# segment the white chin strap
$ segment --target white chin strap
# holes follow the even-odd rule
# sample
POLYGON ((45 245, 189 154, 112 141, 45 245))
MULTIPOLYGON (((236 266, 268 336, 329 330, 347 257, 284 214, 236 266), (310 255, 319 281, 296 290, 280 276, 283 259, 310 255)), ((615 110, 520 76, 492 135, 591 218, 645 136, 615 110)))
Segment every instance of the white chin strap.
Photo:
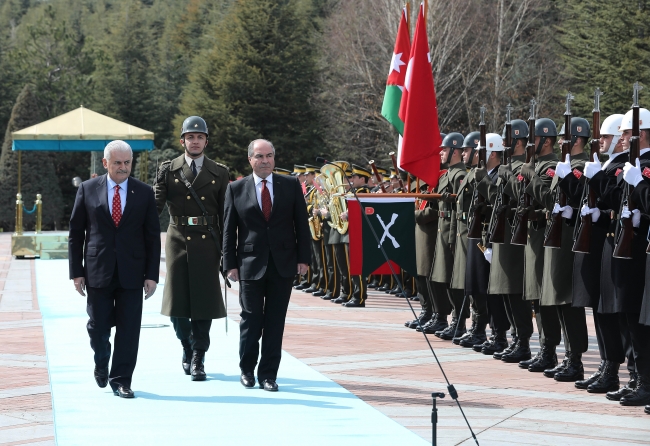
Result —
POLYGON ((607 154, 609 157, 613 153, 614 149, 618 142, 620 138, 620 136, 618 135, 614 135, 611 143, 608 149, 607 154))

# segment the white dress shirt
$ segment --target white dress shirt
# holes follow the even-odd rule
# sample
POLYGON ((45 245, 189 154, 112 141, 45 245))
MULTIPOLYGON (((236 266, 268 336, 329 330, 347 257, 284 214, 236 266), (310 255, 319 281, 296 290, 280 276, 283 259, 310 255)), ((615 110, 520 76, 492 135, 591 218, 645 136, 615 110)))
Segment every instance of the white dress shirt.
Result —
POLYGON ((204 155, 202 155, 198 158, 194 159, 185 154, 185 158, 186 162, 190 168, 191 171, 191 167, 192 161, 194 161, 197 172, 197 176, 200 171, 201 171, 204 160, 204 155))
MULTIPOLYGON (((261 196, 263 184, 262 182, 263 178, 258 177, 254 172, 253 176, 255 183, 255 188, 257 200, 261 210, 262 208, 262 198, 261 196)), ((273 185, 272 178, 273 174, 270 174, 266 179, 267 181, 266 186, 269 191, 271 199, 272 204, 274 199, 273 189, 273 185)))
MULTIPOLYGON (((113 215, 112 214, 113 198, 115 193, 114 189, 117 183, 111 179, 109 174, 107 174, 107 184, 108 200, 109 214, 113 215)), ((119 194, 121 201, 121 209, 122 215, 126 204, 127 194, 128 178, 120 184, 119 194)))

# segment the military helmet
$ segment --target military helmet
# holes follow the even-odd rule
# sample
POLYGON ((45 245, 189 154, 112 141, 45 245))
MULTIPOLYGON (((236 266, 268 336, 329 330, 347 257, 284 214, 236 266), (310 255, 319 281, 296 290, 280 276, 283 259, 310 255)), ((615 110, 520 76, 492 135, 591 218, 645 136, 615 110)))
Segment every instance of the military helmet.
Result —
MULTIPOLYGON (((650 129, 650 111, 644 108, 639 108, 639 129, 650 129)), ((629 110, 624 116, 621 123, 619 130, 622 132, 633 128, 633 111, 629 110)))
POLYGON ((444 138, 448 135, 446 133, 442 133, 440 134, 441 138, 441 141, 445 139, 444 138))
MULTIPOLYGON (((524 139, 528 137, 528 125, 526 121, 519 119, 512 119, 511 122, 511 129, 512 139, 524 139)), ((506 137, 506 129, 505 125, 502 134, 502 138, 505 139, 506 137)))
POLYGON ((207 125, 204 119, 198 116, 190 116, 183 121, 181 132, 181 139, 184 134, 196 132, 197 133, 204 133, 207 137, 209 133, 207 125))
POLYGON ((620 138, 621 134, 620 128, 622 120, 625 115, 619 114, 614 114, 609 116, 602 122, 600 131, 601 135, 607 136, 608 135, 612 135, 613 137, 609 147, 606 153, 607 155, 611 156, 620 138))
POLYGON ((487 154, 492 153, 490 152, 496 151, 501 152, 505 150, 502 137, 496 133, 488 133, 486 136, 486 150, 487 154))
POLYGON ((463 135, 457 132, 453 132, 446 135, 442 141, 441 147, 448 147, 454 149, 461 149, 463 146, 464 139, 463 135))
POLYGON ((535 121, 535 135, 542 137, 557 137, 558 135, 556 124, 552 120, 548 118, 540 118, 535 121))
MULTIPOLYGON (((579 117, 572 117, 571 122, 571 133, 572 137, 584 137, 588 138, 590 135, 590 126, 587 120, 583 118, 579 117)), ((562 137, 565 133, 565 128, 564 123, 558 135, 562 137)))
POLYGON ((473 131, 466 136, 463 142, 462 148, 475 148, 479 145, 480 139, 480 132, 476 131, 473 131))

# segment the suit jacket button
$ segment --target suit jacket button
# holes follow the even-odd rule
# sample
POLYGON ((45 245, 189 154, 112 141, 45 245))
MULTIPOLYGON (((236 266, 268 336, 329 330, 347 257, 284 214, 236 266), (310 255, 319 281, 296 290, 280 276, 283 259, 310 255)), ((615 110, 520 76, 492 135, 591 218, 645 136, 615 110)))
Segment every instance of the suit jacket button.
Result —
POLYGON ((215 180, 212 180, 212 184, 215 184, 215 180))
POLYGON ((187 198, 188 201, 190 198, 189 194, 186 198, 187 198))
POLYGON ((192 239, 191 238, 189 235, 187 238, 188 241, 192 239))
POLYGON ((206 238, 205 235, 202 235, 202 238, 205 239, 206 238))
POLYGON ((180 181, 177 179, 175 179, 175 183, 178 183, 180 181))
POLYGON ((205 197, 203 196, 202 195, 201 200, 205 200, 205 197))

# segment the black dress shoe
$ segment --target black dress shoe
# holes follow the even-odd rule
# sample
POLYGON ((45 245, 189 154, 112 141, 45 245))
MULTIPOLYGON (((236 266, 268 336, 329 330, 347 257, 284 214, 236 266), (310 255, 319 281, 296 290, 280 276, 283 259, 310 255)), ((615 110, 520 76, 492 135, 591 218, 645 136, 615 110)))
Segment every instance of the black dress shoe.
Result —
POLYGON ((114 395, 123 398, 134 398, 134 394, 132 390, 129 388, 125 386, 118 386, 118 388, 113 390, 114 395))
POLYGON ((193 353, 191 365, 191 381, 206 381, 206 374, 204 370, 205 351, 199 350, 194 350, 193 353))
POLYGON ((181 341, 183 347, 182 366, 183 370, 186 375, 191 375, 191 359, 193 354, 190 342, 187 340, 183 340, 185 341, 181 341))
POLYGON ((301 284, 294 286, 294 289, 298 290, 302 290, 309 287, 309 285, 307 284, 301 284))
POLYGON ((584 369, 583 364, 581 360, 581 353, 568 353, 567 356, 568 356, 566 366, 561 370, 554 374, 554 378, 556 381, 563 382, 573 382, 584 379, 584 369))
POLYGON ((312 295, 316 297, 320 297, 325 296, 326 293, 322 290, 318 290, 318 291, 312 293, 312 295))
POLYGON ((108 378, 109 372, 108 367, 104 368, 99 368, 95 365, 94 373, 94 377, 97 384, 100 388, 104 388, 107 386, 108 382, 108 378))
POLYGON ((260 389, 263 389, 267 391, 274 391, 272 392, 278 391, 278 386, 275 380, 273 379, 265 379, 261 381, 259 385, 260 389))
POLYGON ((461 338, 459 345, 465 348, 471 348, 477 345, 481 345, 486 342, 486 336, 485 332, 479 332, 478 333, 476 329, 472 334, 466 337, 461 338))
POLYGON ((346 302, 342 303, 342 306, 347 307, 365 307, 365 300, 363 301, 357 300, 359 299, 352 299, 346 302))
POLYGON ((302 290, 302 291, 306 293, 313 293, 317 291, 319 291, 319 289, 312 286, 309 287, 302 290))
POLYGON ((543 375, 548 378, 554 378, 555 374, 563 370, 567 365, 568 361, 568 357, 565 357, 563 361, 555 366, 556 367, 546 369, 543 371, 543 375))
POLYGON ((255 385, 255 378, 253 373, 251 372, 245 372, 247 373, 242 373, 240 377, 240 383, 246 388, 253 388, 255 385))
POLYGON ((328 292, 322 296, 321 295, 321 299, 326 300, 330 300, 334 299, 333 295, 329 292, 328 292))
POLYGON ((407 328, 416 329, 420 326, 424 326, 425 325, 432 319, 432 315, 422 310, 420 314, 416 319, 409 321, 405 322, 405 325, 407 328))
POLYGON ((396 286, 396 287, 389 291, 388 293, 392 295, 394 295, 398 294, 402 292, 401 288, 398 286, 396 286))
POLYGON ((645 377, 639 376, 636 388, 634 391, 624 396, 620 400, 620 404, 624 406, 644 406, 650 404, 650 383, 645 377))
POLYGON ((648 406, 645 406, 644 412, 647 414, 650 414, 650 405, 646 405, 648 406))
POLYGON ((341 304, 346 302, 349 301, 350 297, 348 296, 342 295, 335 299, 332 299, 331 302, 337 304, 341 304))
POLYGON ((371 289, 375 289, 379 287, 378 282, 372 282, 368 284, 367 287, 371 289))
MULTIPOLYGON (((620 386, 620 382, 618 374, 619 364, 611 361, 606 361, 597 380, 588 385, 587 390, 590 393, 605 393, 618 390, 620 386)), ((577 381, 576 386, 577 388, 577 381)))
POLYGON ((510 352, 501 356, 501 361, 508 363, 518 363, 527 360, 531 358, 531 353, 529 345, 529 339, 525 338, 519 338, 513 350, 510 352))
MULTIPOLYGON (((590 385, 597 381, 600 377, 605 366, 606 361, 602 359, 597 371, 592 374, 589 378, 583 380, 579 380, 574 383, 575 387, 582 390, 586 390, 588 387, 590 385)), ((615 388, 618 389, 618 386, 615 388)))
POLYGON ((380 291, 384 292, 388 290, 389 290, 389 285, 388 287, 387 283, 376 288, 376 291, 380 291))

